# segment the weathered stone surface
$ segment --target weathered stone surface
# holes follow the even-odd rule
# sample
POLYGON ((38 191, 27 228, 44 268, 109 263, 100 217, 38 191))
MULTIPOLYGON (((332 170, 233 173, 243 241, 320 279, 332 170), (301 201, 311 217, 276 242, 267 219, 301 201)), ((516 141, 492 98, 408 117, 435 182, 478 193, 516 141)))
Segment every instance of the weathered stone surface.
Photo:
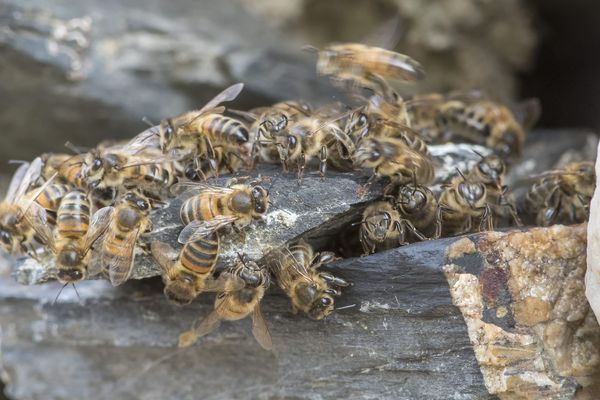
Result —
POLYGON ((567 227, 558 225, 548 228, 535 228, 524 232, 514 231, 506 233, 495 232, 481 235, 473 241, 467 238, 453 244, 448 251, 448 263, 444 269, 449 282, 454 304, 460 308, 467 324, 469 335, 482 370, 487 389, 503 399, 571 399, 580 385, 588 386, 594 382, 600 373, 600 327, 584 295, 584 276, 586 268, 586 225, 567 227))
POLYGON ((487 392, 470 344, 462 315, 452 304, 445 277, 441 269, 446 247, 454 238, 408 246, 370 256, 339 261, 330 268, 336 274, 354 283, 337 302, 340 308, 324 321, 316 322, 290 312, 289 300, 275 287, 265 298, 263 308, 273 336, 274 352, 262 351, 251 336, 249 320, 223 324, 219 330, 202 339, 195 347, 178 350, 174 347, 179 333, 189 327, 194 319, 206 315, 212 307, 212 296, 202 296, 189 307, 179 308, 166 303, 159 280, 131 281, 116 289, 103 281, 87 281, 77 286, 83 302, 79 304, 72 288, 65 288, 57 304, 52 304, 60 285, 18 286, 6 276, 0 280, 0 324, 3 334, 2 349, 8 394, 14 399, 108 398, 131 399, 198 398, 231 399, 253 398, 264 399, 372 398, 383 399, 494 399, 487 392))

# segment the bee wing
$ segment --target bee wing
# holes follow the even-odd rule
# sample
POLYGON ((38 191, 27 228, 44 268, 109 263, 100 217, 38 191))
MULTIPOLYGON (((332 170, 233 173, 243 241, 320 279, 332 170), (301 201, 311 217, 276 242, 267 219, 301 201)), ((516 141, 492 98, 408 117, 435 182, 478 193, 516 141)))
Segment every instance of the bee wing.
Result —
POLYGON ((205 281, 205 285, 202 291, 209 292, 234 292, 239 290, 245 287, 245 282, 241 278, 236 275, 227 272, 223 272, 217 279, 210 278, 205 281))
POLYGON ((254 309, 251 316, 252 320, 252 332, 255 338, 260 345, 266 350, 270 351, 272 348, 272 338, 268 326, 266 322, 259 303, 254 309))
POLYGON ((10 200, 11 203, 18 202, 23 197, 30 187, 41 175, 43 163, 40 157, 38 157, 29 164, 24 164, 17 170, 9 188, 9 193, 12 197, 10 200), (23 174, 22 169, 25 166, 27 166, 23 174), (20 179, 15 181, 15 176, 20 179), (12 189, 13 193, 10 193, 12 189))
POLYGON ((219 327, 223 318, 219 310, 215 309, 206 317, 202 320, 197 320, 194 324, 191 330, 183 332, 179 337, 178 346, 181 347, 187 347, 195 343, 197 339, 210 333, 219 327))
POLYGON ((55 252, 55 247, 53 234, 48 224, 46 216, 46 210, 42 206, 37 203, 32 202, 22 216, 34 230, 39 239, 42 243, 50 248, 52 252, 55 252))
POLYGON ((536 98, 530 98, 522 101, 515 106, 514 112, 515 118, 520 125, 527 131, 531 130, 538 121, 540 117, 542 110, 540 100, 536 98))
POLYGON ((238 217, 231 215, 226 216, 220 215, 222 216, 217 216, 209 220, 195 220, 183 228, 178 238, 179 243, 184 244, 196 241, 211 234, 212 233, 232 223, 238 219, 238 217))
POLYGON ((238 83, 233 85, 232 85, 227 88, 221 92, 211 100, 203 107, 199 110, 199 114, 202 114, 207 111, 213 109, 223 102, 232 101, 237 98, 237 97, 244 87, 244 83, 238 83))
MULTIPOLYGON (((293 270, 306 279, 312 281, 311 275, 308 270, 306 266, 301 261, 297 259, 291 251, 286 247, 276 250, 274 259, 272 263, 270 263, 270 268, 276 270, 275 274, 278 276, 287 275, 291 274, 283 267, 282 258, 289 258, 294 261, 292 265, 293 270)), ((281 281, 278 283, 282 283, 281 281)))
POLYGON ((11 179, 5 198, 6 203, 14 203, 16 198, 16 194, 19 189, 24 178, 30 165, 29 163, 22 163, 18 168, 11 179))
POLYGON ((236 115, 245 119, 249 121, 256 121, 259 117, 260 116, 252 112, 239 110, 232 109, 228 109, 228 113, 230 113, 236 115))
MULTIPOLYGON (((108 269, 109 278, 113 286, 117 286, 127 281, 133 268, 135 246, 139 233, 139 228, 133 232, 129 233, 126 238, 122 243, 123 248, 125 250, 123 254, 110 254, 106 252, 102 252, 102 266, 108 269)), ((112 232, 105 239, 114 237, 114 233, 112 232)))
POLYGON ((153 256, 165 274, 168 273, 172 266, 174 261, 177 256, 177 252, 169 244, 162 242, 155 241, 151 243, 151 252, 153 256))
POLYGON ((135 154, 143 150, 150 148, 159 148, 159 126, 154 126, 149 128, 137 135, 123 146, 123 151, 129 154, 135 154))
POLYGON ((218 195, 226 195, 232 193, 234 190, 226 187, 218 187, 209 185, 204 183, 191 181, 182 181, 175 184, 171 187, 170 191, 172 195, 177 196, 191 190, 201 192, 218 195))
POLYGON ((114 207, 110 206, 99 209, 99 210, 94 213, 90 222, 88 231, 86 235, 84 246, 85 251, 89 250, 95 242, 105 232, 108 227, 112 217, 114 211, 114 207))

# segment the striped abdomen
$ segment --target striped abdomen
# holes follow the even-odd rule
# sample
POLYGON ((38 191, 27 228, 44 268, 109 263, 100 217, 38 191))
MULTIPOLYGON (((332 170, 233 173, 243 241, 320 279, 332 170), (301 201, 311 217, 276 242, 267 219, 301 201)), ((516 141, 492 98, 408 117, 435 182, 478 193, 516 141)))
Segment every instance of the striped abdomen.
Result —
POLYGON ((186 225, 195 220, 209 220, 219 215, 229 215, 230 213, 229 209, 227 206, 228 196, 218 196, 213 194, 201 193, 188 199, 182 204, 180 211, 180 217, 182 222, 186 225))
POLYGON ((87 233, 89 227, 90 215, 90 207, 89 200, 85 192, 78 190, 73 190, 64 196, 57 213, 57 228, 60 235, 65 237, 76 238, 81 237, 87 233))
POLYGON ((212 272, 217 260, 219 248, 219 238, 218 233, 214 232, 209 235, 199 240, 185 244, 181 251, 179 261, 182 267, 192 274, 204 276, 212 272))
POLYGON ((224 143, 236 145, 246 143, 249 139, 249 133, 247 128, 242 122, 230 117, 214 114, 216 115, 210 115, 202 119, 201 123, 199 128, 200 132, 208 136, 210 140, 219 143, 224 143))
POLYGON ((56 212, 60 205, 62 200, 72 189, 69 185, 63 184, 51 184, 44 189, 37 197, 35 201, 45 209, 48 211, 52 211, 56 212))
POLYGON ((168 186, 173 184, 176 181, 175 170, 160 164, 145 164, 143 165, 138 165, 127 168, 127 180, 130 182, 145 182, 149 184, 155 184, 168 186))

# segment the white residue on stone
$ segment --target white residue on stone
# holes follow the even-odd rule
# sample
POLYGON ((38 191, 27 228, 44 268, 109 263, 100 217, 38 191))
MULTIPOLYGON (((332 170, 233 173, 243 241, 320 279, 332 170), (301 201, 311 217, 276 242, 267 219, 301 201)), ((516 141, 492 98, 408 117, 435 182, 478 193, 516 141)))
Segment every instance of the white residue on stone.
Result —
POLYGON ((590 214, 587 231, 588 236, 587 245, 587 269, 585 278, 586 292, 586 296, 595 314, 598 321, 600 321, 600 179, 600 164, 597 159, 595 168, 596 172, 596 188, 590 206, 590 214))
POLYGON ((281 224, 289 228, 294 226, 299 216, 295 213, 291 212, 287 210, 279 209, 280 210, 275 210, 267 214, 266 218, 267 222, 267 225, 277 224, 281 224))

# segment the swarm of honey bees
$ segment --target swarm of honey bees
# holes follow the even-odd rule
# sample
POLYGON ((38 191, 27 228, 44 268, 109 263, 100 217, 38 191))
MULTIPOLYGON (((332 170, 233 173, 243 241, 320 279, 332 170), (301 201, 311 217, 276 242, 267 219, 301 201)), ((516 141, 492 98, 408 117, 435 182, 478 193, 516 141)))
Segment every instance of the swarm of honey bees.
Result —
POLYGON ((200 109, 163 120, 125 143, 105 142, 88 151, 71 154, 45 154, 18 167, 0 209, 0 240, 7 253, 35 258, 52 257, 57 280, 66 285, 94 276, 105 276, 116 286, 128 281, 134 266, 136 245, 151 253, 161 267, 167 300, 180 305, 188 304, 204 292, 217 292, 213 312, 179 337, 179 345, 186 346, 217 328, 222 320, 238 320, 251 316, 253 334, 262 347, 269 350, 273 343, 259 304, 273 281, 290 297, 292 309, 319 321, 335 311, 334 300, 349 283, 319 268, 339 258, 331 251, 318 252, 302 238, 282 245, 256 261, 240 253, 238 261, 223 271, 215 271, 222 237, 265 218, 270 206, 269 179, 235 176, 224 186, 210 185, 210 178, 252 170, 260 163, 281 164, 282 172, 296 175, 299 186, 308 167, 327 180, 327 167, 369 176, 366 191, 376 179, 386 182, 378 200, 367 205, 360 219, 353 224, 364 255, 419 241, 526 224, 544 225, 585 222, 595 183, 594 164, 589 161, 576 162, 530 179, 526 197, 518 204, 505 181, 507 171, 524 149, 526 133, 536 118, 536 107, 529 104, 521 115, 477 92, 402 96, 393 89, 393 81, 412 82, 425 77, 423 66, 408 56, 360 44, 337 44, 317 51, 317 72, 347 94, 348 102, 337 101, 317 107, 296 99, 245 111, 225 108, 222 104, 236 99, 244 84, 230 85, 200 109), (429 150, 440 144, 460 142, 481 145, 488 149, 468 170, 457 169, 451 178, 435 183, 437 165, 429 150), (178 250, 163 242, 145 243, 143 235, 153 229, 149 213, 182 195, 187 196, 179 209, 182 228, 177 241, 183 246, 178 250))

